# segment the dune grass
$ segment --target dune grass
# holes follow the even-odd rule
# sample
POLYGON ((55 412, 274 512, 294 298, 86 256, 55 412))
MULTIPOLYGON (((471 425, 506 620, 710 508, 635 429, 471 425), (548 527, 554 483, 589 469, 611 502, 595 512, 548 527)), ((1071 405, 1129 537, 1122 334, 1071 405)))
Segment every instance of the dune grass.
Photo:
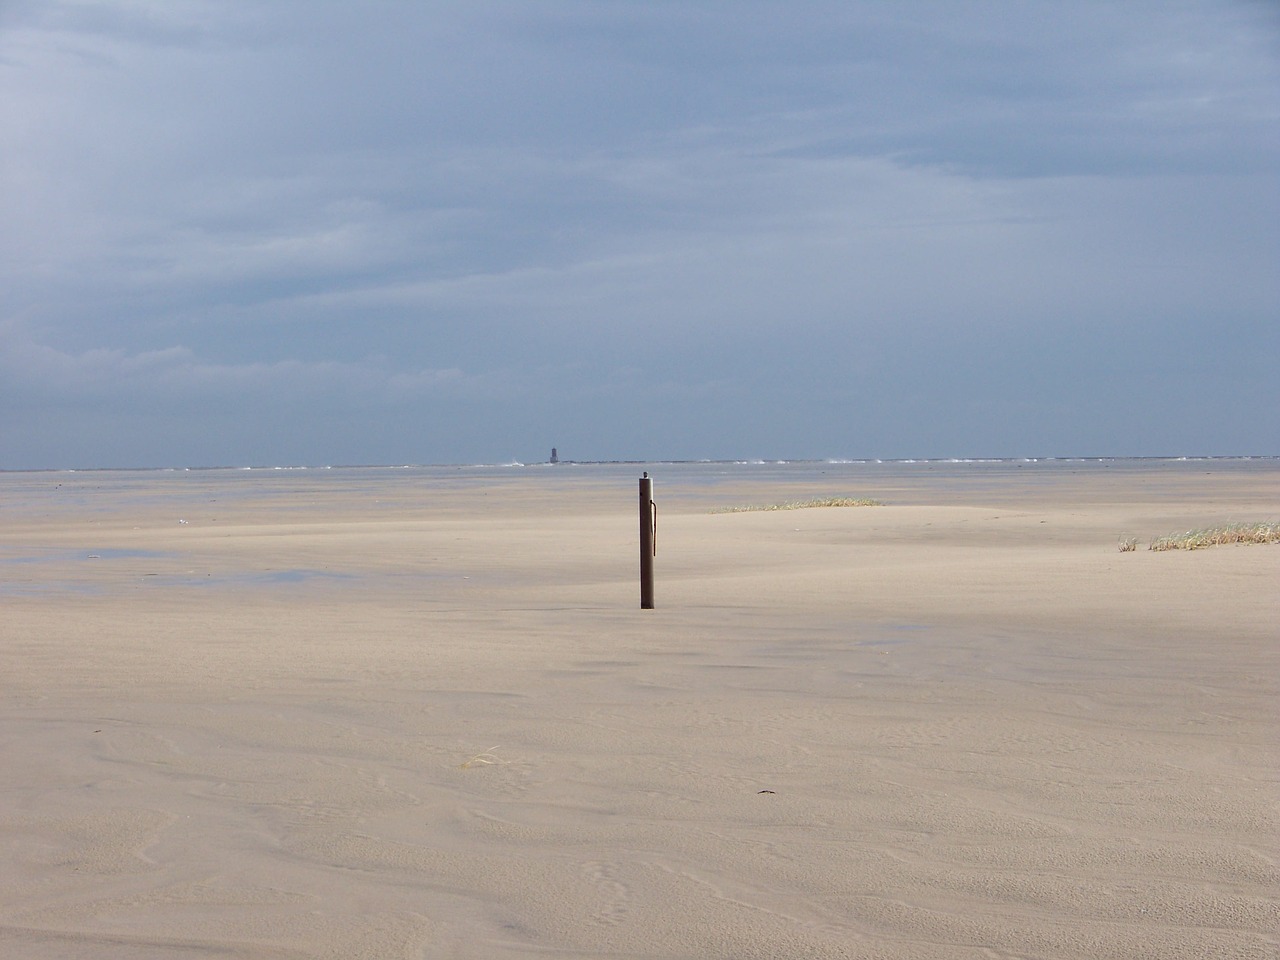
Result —
POLYGON ((1157 551, 1180 550, 1194 550, 1222 544, 1280 543, 1280 523, 1274 522, 1255 523, 1235 523, 1214 527, 1188 531, 1158 538, 1151 542, 1148 550, 1157 551))
POLYGON ((730 506, 716 509, 712 513, 735 513, 789 510, 815 508, 881 506, 882 502, 870 499, 841 497, 827 497, 802 500, 788 501, 771 504, 730 506))

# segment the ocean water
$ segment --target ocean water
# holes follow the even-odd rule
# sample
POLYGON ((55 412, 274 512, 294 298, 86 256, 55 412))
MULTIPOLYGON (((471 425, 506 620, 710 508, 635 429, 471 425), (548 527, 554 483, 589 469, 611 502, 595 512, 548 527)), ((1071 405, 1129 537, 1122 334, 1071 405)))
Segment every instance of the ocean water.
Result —
POLYGON ((747 472, 757 474, 843 470, 876 475, 899 471, 904 475, 917 473, 921 470, 981 471, 1022 470, 1141 469, 1184 468, 1200 465, 1265 470, 1280 465, 1280 455, 1272 456, 1089 457, 866 459, 843 458, 809 459, 676 460, 577 460, 459 464, 279 465, 27 470, 0 470, 0 478, 87 476, 133 477, 151 480, 158 474, 189 474, 232 473, 258 477, 323 471, 344 474, 378 475, 393 472, 440 478, 492 476, 513 471, 552 469, 586 469, 628 473, 653 467, 679 471, 692 476, 747 472))

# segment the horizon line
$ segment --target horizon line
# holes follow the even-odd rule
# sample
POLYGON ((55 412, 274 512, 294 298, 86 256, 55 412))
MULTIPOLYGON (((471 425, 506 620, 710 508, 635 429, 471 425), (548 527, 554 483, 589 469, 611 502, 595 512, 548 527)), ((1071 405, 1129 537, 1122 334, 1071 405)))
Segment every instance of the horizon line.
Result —
POLYGON ((240 471, 265 470, 278 471, 293 470, 360 469, 495 468, 632 465, 765 465, 800 464, 863 465, 886 464, 942 464, 1147 461, 1192 462, 1245 460, 1278 460, 1280 454, 1166 454, 1162 455, 1131 455, 968 457, 874 457, 706 458, 700 459, 682 458, 583 460, 575 459, 487 462, 358 463, 226 464, 143 466, 125 466, 0 468, 0 473, 174 472, 231 470, 240 471))

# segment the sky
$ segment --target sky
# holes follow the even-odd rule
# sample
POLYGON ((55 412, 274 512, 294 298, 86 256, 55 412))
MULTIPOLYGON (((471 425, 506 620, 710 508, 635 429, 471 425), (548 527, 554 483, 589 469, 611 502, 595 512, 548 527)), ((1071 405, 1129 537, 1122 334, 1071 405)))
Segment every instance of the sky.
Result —
POLYGON ((591 460, 1280 455, 1280 4, 1270 0, 469 0, 0 0, 0 469, 513 462, 561 458, 591 460))

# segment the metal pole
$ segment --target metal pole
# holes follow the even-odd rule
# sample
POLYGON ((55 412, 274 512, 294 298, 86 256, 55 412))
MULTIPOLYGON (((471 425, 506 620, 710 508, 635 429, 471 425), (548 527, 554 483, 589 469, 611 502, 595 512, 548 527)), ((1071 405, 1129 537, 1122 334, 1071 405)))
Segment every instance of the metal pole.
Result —
POLYGON ((646 471, 639 482, 640 544, 640 584, 642 609, 654 609, 654 559, 656 555, 656 504, 653 499, 652 481, 646 471))

